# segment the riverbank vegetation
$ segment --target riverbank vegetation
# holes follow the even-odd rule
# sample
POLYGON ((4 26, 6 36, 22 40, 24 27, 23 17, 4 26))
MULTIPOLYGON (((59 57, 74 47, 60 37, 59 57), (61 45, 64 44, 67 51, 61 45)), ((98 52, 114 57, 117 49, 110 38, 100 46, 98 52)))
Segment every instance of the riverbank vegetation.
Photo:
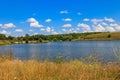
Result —
POLYGON ((63 34, 49 35, 39 35, 41 34, 35 35, 31 35, 27 34, 24 36, 12 37, 14 36, 7 36, 3 34, 0 34, 0 45, 6 44, 21 43, 35 43, 48 42, 63 41, 71 41, 86 40, 120 40, 120 36, 119 38, 120 32, 91 32, 89 33, 77 33, 63 34))
POLYGON ((52 61, 51 61, 48 59, 42 61, 38 60, 30 60, 24 61, 17 59, 15 59, 14 60, 12 51, 7 51, 9 52, 5 55, 0 54, 0 80, 120 80, 120 63, 119 58, 120 60, 119 50, 115 50, 115 56, 117 57, 118 61, 119 62, 112 62, 104 63, 104 64, 99 62, 96 58, 91 56, 80 60, 73 60, 65 61, 63 57, 61 56, 56 57, 56 59, 52 61))
POLYGON ((16 60, 12 60, 10 57, 6 58, 2 58, 4 57, 0 58, 0 80, 120 80, 120 64, 118 63, 114 63, 110 62, 106 64, 102 64, 98 62, 86 63, 85 63, 81 61, 77 60, 66 62, 60 62, 60 63, 48 61, 40 61, 30 60, 26 61, 16 60))

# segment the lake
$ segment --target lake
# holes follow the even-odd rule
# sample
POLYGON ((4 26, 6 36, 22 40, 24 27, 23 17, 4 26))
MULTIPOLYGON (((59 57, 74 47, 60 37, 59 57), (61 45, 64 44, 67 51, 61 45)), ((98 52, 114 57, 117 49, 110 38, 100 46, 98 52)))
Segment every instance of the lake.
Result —
POLYGON ((18 59, 25 60, 34 59, 41 60, 48 59, 52 60, 56 58, 58 56, 63 56, 63 58, 68 59, 79 59, 87 57, 91 55, 95 55, 98 59, 99 60, 106 62, 112 61, 116 61, 117 59, 115 55, 114 56, 114 51, 118 52, 120 51, 119 47, 120 49, 120 41, 76 41, 72 42, 51 42, 47 43, 31 44, 17 44, 1 46, 0 48, 0 52, 5 54, 9 52, 10 50, 13 53, 14 59, 18 59))

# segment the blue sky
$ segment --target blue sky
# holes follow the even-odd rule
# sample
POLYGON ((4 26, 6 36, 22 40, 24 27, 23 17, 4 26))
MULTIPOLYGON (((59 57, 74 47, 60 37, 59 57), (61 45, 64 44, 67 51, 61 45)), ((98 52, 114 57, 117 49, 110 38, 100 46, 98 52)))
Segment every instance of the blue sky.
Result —
POLYGON ((19 36, 27 34, 33 35, 34 34, 58 34, 65 33, 92 32, 104 32, 109 31, 111 32, 120 31, 120 0, 76 0, 1 0, 0 3, 0 33, 8 35, 17 36, 19 36))

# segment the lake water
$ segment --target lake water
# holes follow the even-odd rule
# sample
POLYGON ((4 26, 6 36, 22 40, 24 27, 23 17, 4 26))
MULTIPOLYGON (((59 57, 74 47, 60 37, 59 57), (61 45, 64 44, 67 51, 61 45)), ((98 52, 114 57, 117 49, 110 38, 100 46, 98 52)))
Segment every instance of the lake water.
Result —
POLYGON ((32 44, 17 44, 1 46, 0 48, 0 52, 5 54, 6 52, 7 54, 10 50, 12 52, 15 59, 29 60, 30 59, 42 59, 40 60, 46 59, 50 59, 50 60, 54 59, 58 56, 63 56, 63 58, 68 59, 79 59, 84 58, 91 55, 95 55, 98 59, 103 61, 106 62, 111 61, 115 61, 117 60, 114 54, 114 49, 117 53, 118 52, 120 51, 119 47, 120 49, 120 41, 77 41, 73 42, 52 42, 48 43, 32 44))

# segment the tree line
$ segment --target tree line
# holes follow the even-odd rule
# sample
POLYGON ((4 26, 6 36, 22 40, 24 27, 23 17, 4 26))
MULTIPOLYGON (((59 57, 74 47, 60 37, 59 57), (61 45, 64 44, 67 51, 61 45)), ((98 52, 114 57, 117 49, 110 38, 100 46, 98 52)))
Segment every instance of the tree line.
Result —
POLYGON ((7 40, 15 42, 23 42, 27 43, 34 42, 48 42, 63 41, 68 41, 79 40, 79 38, 83 39, 84 41, 85 36, 92 34, 97 34, 102 32, 93 32, 91 33, 75 33, 63 34, 49 35, 40 35, 42 34, 35 35, 31 35, 27 34, 24 36, 20 36, 16 37, 12 36, 7 36, 3 34, 0 34, 0 40, 7 40))

